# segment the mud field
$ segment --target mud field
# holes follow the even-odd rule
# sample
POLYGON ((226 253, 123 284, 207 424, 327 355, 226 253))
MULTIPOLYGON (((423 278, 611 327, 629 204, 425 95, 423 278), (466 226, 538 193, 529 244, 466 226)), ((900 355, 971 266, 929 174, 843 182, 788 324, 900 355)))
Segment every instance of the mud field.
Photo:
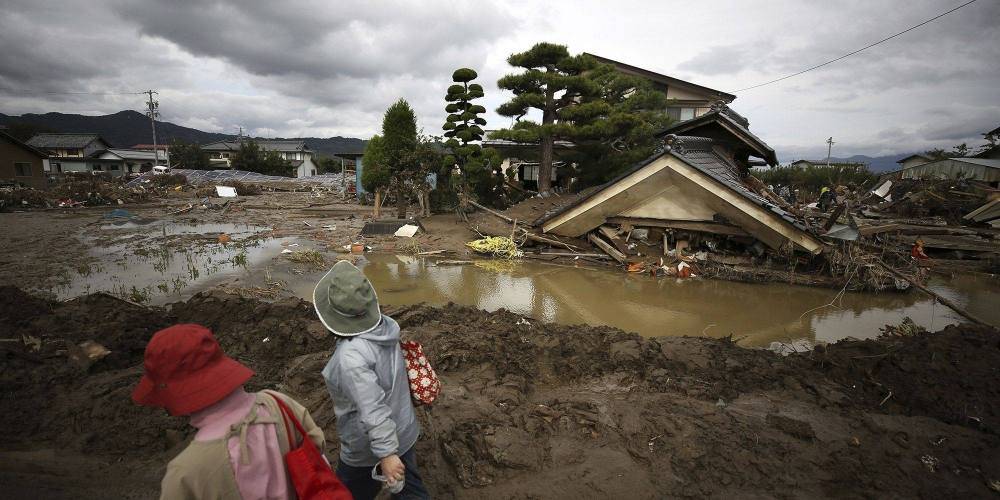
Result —
MULTIPOLYGON (((846 341, 789 357, 738 347, 729 340, 681 337, 645 338, 612 328, 545 324, 504 311, 488 313, 470 308, 413 306, 386 311, 399 320, 407 337, 422 341, 444 384, 444 394, 432 408, 418 409, 424 430, 416 447, 426 481, 436 498, 647 498, 670 497, 760 498, 996 498, 1000 485, 1000 336, 996 331, 963 325, 928 334, 899 332, 875 341, 846 341)), ((0 288, 1 384, 4 411, 0 413, 0 486, 6 498, 154 498, 165 463, 183 447, 190 434, 183 419, 131 404, 129 394, 140 375, 144 344, 156 329, 177 322, 199 322, 212 328, 227 352, 256 370, 250 389, 279 388, 305 403, 326 433, 334 457, 337 445, 332 407, 319 374, 335 343, 315 319, 309 303, 294 298, 268 303, 210 291, 164 308, 148 308, 99 294, 59 303, 30 296, 11 286, 0 288), (112 353, 85 369, 67 360, 67 346, 87 340, 99 341, 112 353)))

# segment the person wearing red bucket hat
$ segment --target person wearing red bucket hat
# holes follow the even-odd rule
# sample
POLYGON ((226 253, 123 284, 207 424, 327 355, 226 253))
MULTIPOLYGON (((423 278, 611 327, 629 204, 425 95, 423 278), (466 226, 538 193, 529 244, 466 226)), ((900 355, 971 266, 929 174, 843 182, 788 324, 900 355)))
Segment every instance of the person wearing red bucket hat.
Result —
POLYGON ((185 449, 170 462, 161 484, 161 499, 258 499, 296 499, 294 486, 288 476, 283 456, 308 437, 322 453, 325 446, 324 434, 304 407, 286 395, 274 391, 247 393, 242 386, 255 374, 251 369, 224 354, 210 329, 194 324, 179 324, 155 333, 145 349, 143 377, 133 391, 132 398, 137 404, 165 408, 172 416, 187 416, 191 425, 197 429, 194 438, 185 449), (293 429, 297 443, 289 443, 285 423, 275 397, 279 397, 303 426, 307 436, 300 435, 293 429))

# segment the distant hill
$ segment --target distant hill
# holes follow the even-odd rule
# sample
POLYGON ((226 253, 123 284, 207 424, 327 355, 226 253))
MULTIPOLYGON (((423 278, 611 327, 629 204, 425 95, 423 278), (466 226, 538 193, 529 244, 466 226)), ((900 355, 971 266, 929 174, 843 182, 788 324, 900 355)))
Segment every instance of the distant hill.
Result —
MULTIPOLYGON (((0 113, 0 125, 9 126, 34 126, 41 131, 97 133, 114 146, 126 148, 138 144, 150 144, 152 140, 148 116, 135 111, 128 110, 108 115, 91 116, 50 112, 43 114, 26 114, 17 116, 0 113)), ((207 132, 162 121, 157 121, 157 132, 158 142, 168 144, 175 139, 202 144, 234 138, 234 135, 207 132)), ((328 138, 305 137, 296 139, 304 140, 310 148, 318 153, 330 156, 336 153, 352 153, 361 154, 367 141, 360 139, 335 136, 328 138)))

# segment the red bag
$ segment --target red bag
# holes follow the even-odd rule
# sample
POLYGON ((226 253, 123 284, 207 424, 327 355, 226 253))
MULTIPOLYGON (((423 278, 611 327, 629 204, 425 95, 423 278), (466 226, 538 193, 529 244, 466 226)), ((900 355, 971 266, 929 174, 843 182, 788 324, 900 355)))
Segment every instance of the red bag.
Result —
POLYGON ((432 404, 441 391, 441 383, 424 354, 421 344, 413 341, 403 341, 401 345, 406 363, 407 375, 410 385, 411 396, 416 405, 428 405, 432 404))
POLYGON ((301 424, 284 402, 274 394, 270 394, 275 400, 282 413, 287 433, 290 451, 284 457, 290 478, 299 499, 304 500, 353 500, 352 495, 335 474, 316 446, 308 436, 301 424), (302 437, 302 442, 299 447, 294 447, 295 441, 289 421, 302 437))

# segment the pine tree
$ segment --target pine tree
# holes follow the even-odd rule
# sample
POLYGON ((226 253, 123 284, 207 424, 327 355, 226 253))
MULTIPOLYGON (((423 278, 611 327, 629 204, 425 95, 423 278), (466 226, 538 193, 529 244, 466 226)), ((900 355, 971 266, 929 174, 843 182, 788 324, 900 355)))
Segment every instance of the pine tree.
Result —
POLYGON ((576 151, 570 156, 581 165, 583 178, 592 182, 608 178, 610 174, 651 154, 654 146, 653 132, 669 123, 665 110, 667 102, 666 95, 654 89, 647 79, 621 74, 612 66, 598 63, 587 55, 570 56, 565 46, 542 42, 528 51, 510 56, 507 61, 513 66, 524 68, 524 72, 505 76, 497 82, 501 88, 513 91, 515 97, 497 109, 498 114, 518 119, 514 126, 491 134, 493 138, 540 144, 538 188, 541 193, 551 189, 554 141, 558 140, 573 143, 576 151), (523 118, 532 108, 542 111, 542 123, 537 123, 523 118))
POLYGON ((507 60, 510 65, 525 69, 522 73, 505 75, 498 82, 498 86, 515 94, 512 99, 498 108, 497 113, 504 116, 517 118, 517 122, 511 129, 497 130, 492 137, 520 142, 536 143, 540 145, 540 162, 538 174, 538 190, 543 193, 551 190, 553 155, 554 142, 559 139, 570 139, 576 135, 572 121, 574 117, 583 118, 585 114, 596 111, 588 101, 598 93, 597 85, 585 75, 586 71, 593 69, 598 65, 594 59, 586 55, 570 56, 566 46, 543 42, 535 45, 528 51, 511 55, 507 60), (539 109, 543 115, 541 123, 523 119, 531 109, 539 109), (579 113, 572 113, 572 108, 585 108, 579 113))
POLYGON ((488 122, 479 115, 486 113, 486 108, 473 102, 483 97, 484 93, 482 86, 476 83, 471 83, 478 75, 473 69, 462 68, 455 71, 452 76, 453 85, 449 86, 445 98, 446 103, 445 111, 449 113, 443 126, 446 145, 451 153, 444 158, 444 169, 449 172, 454 166, 460 170, 458 185, 460 214, 464 217, 466 211, 470 188, 474 188, 478 194, 486 195, 495 194, 485 201, 486 196, 480 196, 481 200, 495 205, 496 181, 492 168, 499 167, 499 160, 495 150, 489 149, 484 150, 480 144, 484 135, 483 127, 488 122))

